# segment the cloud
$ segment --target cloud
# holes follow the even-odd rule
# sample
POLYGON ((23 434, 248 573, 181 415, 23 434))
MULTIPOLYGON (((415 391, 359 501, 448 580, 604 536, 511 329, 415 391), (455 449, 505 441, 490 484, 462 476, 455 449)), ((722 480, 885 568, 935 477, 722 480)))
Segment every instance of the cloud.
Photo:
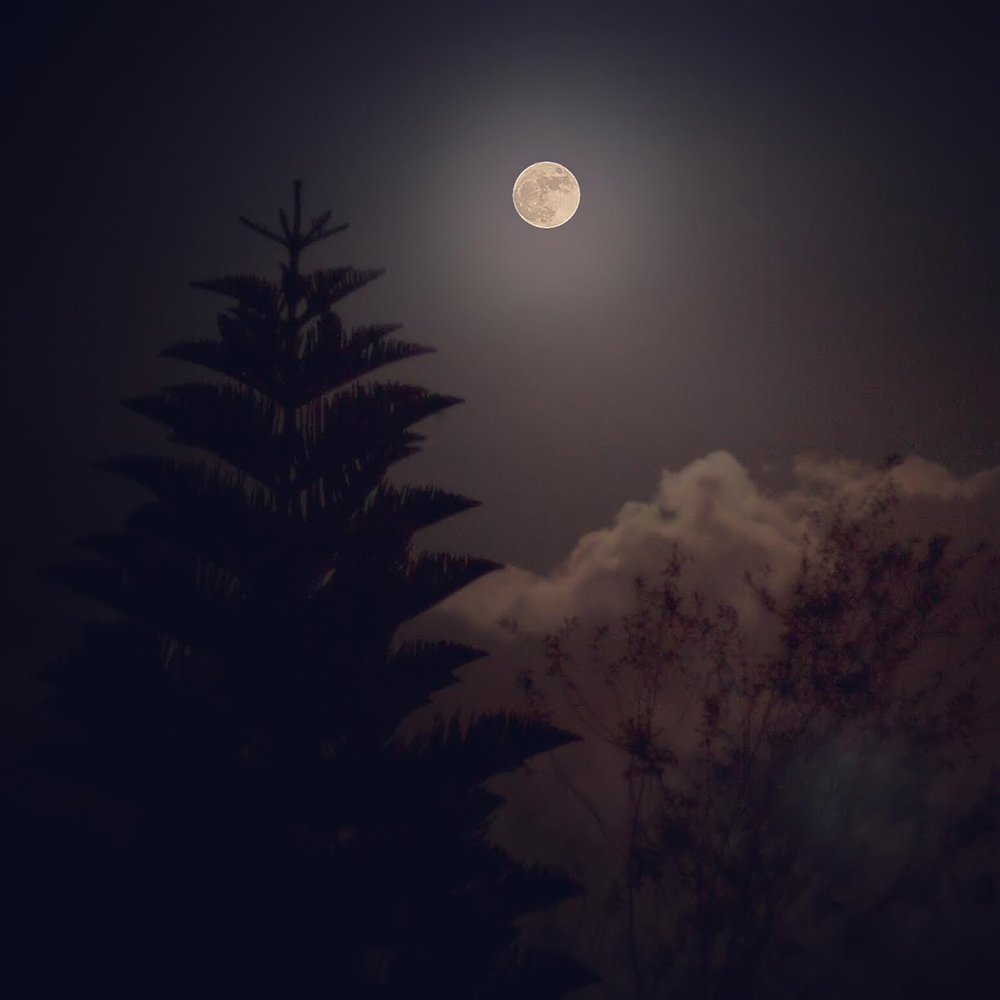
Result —
POLYGON ((868 492, 889 474, 902 500, 896 516, 901 534, 929 537, 937 532, 952 534, 959 549, 983 540, 1000 549, 996 511, 1000 509, 1000 467, 961 479, 940 465, 915 456, 908 457, 888 473, 861 462, 802 454, 793 461, 794 486, 778 493, 766 492, 734 456, 720 449, 678 471, 664 470, 651 500, 624 502, 610 525, 585 533, 553 573, 541 576, 513 566, 483 578, 440 605, 434 612, 486 637, 503 638, 496 624, 502 618, 514 618, 529 631, 555 630, 563 619, 576 616, 583 620, 615 616, 628 608, 633 577, 639 573, 654 581, 662 569, 675 543, 694 560, 685 576, 690 588, 736 605, 743 615, 752 615, 753 601, 743 581, 743 572, 770 566, 775 589, 791 578, 797 567, 810 511, 828 512, 840 500, 857 511, 868 492))
MULTIPOLYGON (((777 619, 765 613, 744 580, 744 574, 770 568, 767 584, 779 603, 798 572, 811 512, 825 519, 841 501, 849 513, 862 511, 871 490, 891 478, 901 500, 893 515, 900 540, 946 533, 955 539, 949 555, 971 550, 981 540, 1000 553, 1000 467, 961 479, 940 465, 912 455, 887 472, 861 462, 802 455, 792 461, 792 486, 776 491, 764 489, 732 454, 717 450, 679 470, 664 470, 650 499, 626 501, 609 524, 584 534, 553 573, 541 575, 513 566, 481 578, 419 619, 413 635, 454 639, 482 647, 492 654, 463 671, 463 683, 444 691, 428 709, 410 720, 416 731, 436 712, 526 707, 516 679, 524 667, 543 668, 538 641, 521 644, 499 621, 512 618, 536 640, 559 629, 565 619, 578 618, 580 627, 568 649, 576 658, 585 655, 584 641, 595 624, 614 624, 634 606, 633 579, 639 573, 655 585, 675 546, 694 561, 685 564, 679 590, 685 598, 696 590, 707 599, 706 612, 722 601, 735 606, 751 657, 778 648, 777 619)), ((559 752, 569 771, 585 777, 596 798, 608 802, 620 792, 620 762, 610 760, 590 740, 559 752)), ((538 831, 562 807, 533 795, 513 799, 503 825, 538 831)), ((990 592, 1000 602, 1000 575, 980 559, 961 580, 954 600, 990 592)), ((671 716, 662 720, 678 740, 688 741, 694 721, 679 708, 685 703, 679 677, 674 688, 663 691, 671 716)), ((943 655, 956 659, 957 646, 944 646, 953 640, 932 640, 919 650, 911 669, 937 669, 943 655)), ((612 722, 617 708, 594 670, 580 681, 612 722)), ((558 702, 555 721, 581 733, 581 728, 558 702)), ((704 648, 689 648, 685 657, 708 656, 704 648)), ((962 636, 963 652, 979 642, 977 638, 962 636)), ((621 649, 622 636, 612 633, 609 642, 621 649)), ((1000 672, 986 684, 993 689, 1000 680, 1000 672)))
MULTIPOLYGON (((445 691, 425 712, 410 721, 417 730, 436 712, 526 707, 516 682, 520 670, 545 666, 537 641, 523 646, 499 621, 512 618, 537 640, 559 629, 565 619, 578 618, 580 627, 568 649, 576 658, 585 655, 584 641, 595 624, 614 624, 634 606, 633 579, 638 573, 655 585, 676 544, 687 562, 679 586, 685 598, 696 590, 707 599, 706 612, 722 601, 735 606, 751 657, 778 647, 777 619, 765 613, 743 578, 747 569, 757 575, 769 566, 768 586, 780 604, 798 571, 811 513, 823 520, 842 502, 848 513, 860 513, 873 489, 891 479, 901 501, 893 513, 899 540, 945 533, 954 539, 949 555, 970 551, 981 540, 1000 553, 1000 467, 963 478, 918 456, 907 457, 888 472, 861 462, 801 455, 791 463, 791 486, 781 490, 766 490, 732 454, 717 450, 679 470, 663 470, 651 499, 625 501, 610 523, 584 534, 554 571, 545 576, 512 566, 480 579, 422 617, 413 633, 470 642, 492 653, 464 670, 463 683, 445 691)), ((582 773, 597 799, 612 800, 620 791, 620 762, 611 761, 588 740, 559 752, 567 768, 579 777, 582 773)), ((513 799, 503 826, 539 829, 556 806, 535 796, 513 799)), ((990 593, 1000 602, 1000 574, 981 559, 961 579, 954 598, 990 593)), ((672 715, 663 721, 678 740, 687 741, 695 721, 678 707, 686 703, 679 686, 663 692, 672 715)), ((958 646, 945 646, 953 640, 932 640, 919 649, 910 668, 921 671, 937 669, 943 655, 955 661, 958 646)), ((617 708, 594 670, 580 681, 612 722, 617 708)), ((555 721, 580 733, 581 729, 558 703, 555 721)), ((963 653, 979 642, 977 636, 962 636, 963 653)), ((991 695, 1000 678, 984 675, 991 695)), ((690 648, 685 656, 705 657, 706 649, 690 648)), ((612 633, 610 643, 622 643, 621 635, 612 633)))
MULTIPOLYGON (((680 584, 680 594, 702 593, 710 610, 716 601, 733 604, 748 642, 776 646, 776 619, 765 614, 744 581, 744 573, 770 567, 768 585, 779 601, 796 576, 813 512, 823 522, 841 502, 849 514, 862 512, 872 490, 891 479, 901 503, 892 511, 900 541, 943 533, 954 537, 949 555, 971 550, 980 540, 1000 552, 1000 467, 961 478, 943 466, 911 455, 887 471, 856 461, 800 455, 791 463, 790 487, 768 490, 729 452, 715 451, 679 470, 664 470, 650 499, 625 501, 610 523, 583 534, 553 573, 541 575, 513 566, 484 577, 423 616, 418 631, 480 645, 493 654, 467 667, 461 684, 445 692, 427 712, 523 706, 515 681, 523 666, 543 666, 537 643, 522 645, 498 622, 509 617, 537 638, 557 630, 566 618, 579 618, 582 636, 595 624, 612 624, 633 606, 633 578, 639 573, 655 585, 675 546, 688 558, 680 584)), ((491 783, 508 801, 493 823, 492 834, 517 856, 558 865, 580 878, 592 890, 563 915, 537 919, 534 931, 541 939, 572 945, 571 926, 599 926, 608 889, 621 867, 612 844, 628 813, 622 759, 597 740, 589 739, 532 761, 532 775, 508 775, 491 783)), ((695 739, 698 711, 686 712, 683 691, 668 684, 663 690, 661 723, 681 757, 695 739)), ((876 808, 868 818, 871 854, 884 869, 900 842, 897 826, 881 829, 882 813, 876 808)), ((582 679, 579 690, 611 723, 623 713, 593 670, 582 679)), ((973 565, 958 594, 991 592, 1000 601, 1000 581, 983 561, 973 565)), ((881 759, 887 782, 898 791, 913 768, 908 758, 900 764, 889 747, 881 759)), ((845 749, 838 746, 816 764, 825 778, 844 769, 845 749)), ((587 731, 557 701, 555 722, 586 735, 587 731)), ((941 665, 941 650, 927 646, 915 670, 941 665)), ((821 817, 806 811, 801 822, 822 832, 821 817)), ((872 791, 876 801, 888 800, 880 785, 872 791)), ((616 976, 614 957, 602 964, 616 976)), ((579 657, 583 645, 576 641, 570 648, 579 657)), ((806 783, 816 784, 818 774, 809 772, 806 783)), ((683 655, 705 656, 694 647, 683 655)), ((828 849, 817 834, 818 849, 828 849)))

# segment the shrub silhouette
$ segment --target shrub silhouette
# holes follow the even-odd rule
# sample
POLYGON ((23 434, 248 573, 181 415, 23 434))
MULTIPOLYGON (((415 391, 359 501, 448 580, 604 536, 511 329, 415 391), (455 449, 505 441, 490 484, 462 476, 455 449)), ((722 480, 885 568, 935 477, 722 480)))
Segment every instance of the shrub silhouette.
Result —
MULTIPOLYGON (((818 516, 803 541, 801 565, 788 594, 780 598, 750 572, 744 577, 777 635, 775 651, 753 650, 736 608, 683 588, 684 555, 677 546, 657 585, 635 578, 633 607, 617 627, 598 625, 581 652, 573 645, 580 623, 572 619, 541 644, 545 670, 527 668, 520 679, 532 710, 546 720, 567 716, 622 759, 623 810, 593 799, 582 782, 566 779, 600 823, 622 864, 607 901, 618 942, 605 976, 632 1000, 660 997, 835 997, 867 986, 880 996, 993 995, 997 970, 980 986, 990 955, 983 928, 1000 926, 993 900, 1000 856, 1000 778, 989 725, 997 705, 983 701, 984 664, 995 669, 999 616, 995 592, 951 601, 960 575, 985 549, 949 558, 950 539, 939 535, 902 544, 889 538, 898 495, 885 479, 856 518, 839 505, 825 527, 818 516), (942 659, 917 658, 932 641, 946 643, 942 659)), ((505 624, 528 643, 532 639, 510 620, 505 624)))

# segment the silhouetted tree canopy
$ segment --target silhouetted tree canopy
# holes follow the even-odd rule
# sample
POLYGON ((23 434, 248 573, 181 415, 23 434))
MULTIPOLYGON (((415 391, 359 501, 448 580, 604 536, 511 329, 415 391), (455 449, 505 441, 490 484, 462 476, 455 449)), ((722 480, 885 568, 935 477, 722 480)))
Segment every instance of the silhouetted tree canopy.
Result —
POLYGON ((44 849, 65 853, 51 886, 37 886, 36 915, 55 939, 46 957, 80 987, 125 989, 130 995, 262 992, 277 996, 553 997, 591 979, 571 960, 520 953, 513 920, 580 891, 559 872, 517 863, 487 839, 490 817, 503 799, 482 787, 485 780, 576 737, 526 715, 498 714, 438 722, 430 733, 405 742, 397 734, 400 723, 484 653, 445 641, 392 644, 398 627, 499 565, 474 556, 412 551, 413 534, 478 503, 434 487, 396 487, 385 478, 390 465, 416 452, 424 438, 412 426, 462 400, 398 382, 358 382, 384 366, 431 350, 392 336, 398 325, 374 324, 346 331, 334 307, 383 272, 346 266, 302 272, 301 254, 346 227, 329 225, 330 212, 303 223, 299 181, 290 218, 283 210, 278 231, 243 218, 242 222, 286 252, 278 281, 242 274, 194 284, 233 301, 218 317, 217 337, 175 343, 163 355, 202 367, 222 380, 192 380, 123 402, 170 429, 172 442, 207 454, 184 458, 126 455, 101 464, 151 493, 119 530, 93 534, 81 543, 98 557, 56 567, 53 577, 121 614, 121 621, 91 626, 80 648, 43 670, 67 729, 52 761, 117 809, 113 835, 81 827, 68 851, 59 839, 44 849))
MULTIPOLYGON (((577 947, 603 959, 609 996, 690 998, 994 996, 1000 972, 990 940, 1000 929, 996 884, 1000 873, 1000 760, 995 749, 1000 621, 997 557, 990 559, 980 588, 961 594, 958 585, 967 569, 983 566, 984 548, 953 556, 948 536, 894 540, 891 512, 900 501, 890 480, 873 492, 860 516, 849 516, 841 504, 825 526, 817 514, 804 538, 799 572, 780 593, 748 571, 745 579, 775 642, 756 645, 736 607, 683 587, 685 555, 676 547, 657 584, 636 577, 632 609, 616 625, 598 624, 580 652, 572 646, 580 622, 571 619, 540 644, 545 670, 526 669, 519 680, 537 718, 570 719, 622 762, 621 806, 594 796, 580 779, 565 779, 595 817, 621 867, 610 891, 604 921, 595 921, 577 947)), ((507 626, 527 642, 532 638, 510 620, 507 626)))

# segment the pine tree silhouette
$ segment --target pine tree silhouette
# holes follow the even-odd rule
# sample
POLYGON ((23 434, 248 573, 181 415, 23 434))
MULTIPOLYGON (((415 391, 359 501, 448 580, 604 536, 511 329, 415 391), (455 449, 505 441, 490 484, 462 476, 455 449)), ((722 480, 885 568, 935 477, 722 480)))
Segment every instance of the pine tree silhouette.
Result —
POLYGON ((278 284, 247 274, 194 284, 236 301, 218 320, 218 337, 177 343, 162 353, 225 377, 225 381, 189 381, 124 403, 172 429, 171 442, 209 453, 210 459, 128 455, 101 464, 152 493, 120 530, 93 535, 81 543, 102 558, 64 563, 50 575, 122 614, 123 621, 89 627, 82 647, 41 671, 69 728, 58 760, 68 772, 122 806, 119 848, 80 856, 58 903, 69 929, 62 944, 106 984, 126 977, 137 996, 176 988, 298 996, 555 997, 592 980, 582 968, 556 956, 521 954, 512 920, 573 895, 580 886, 555 871, 517 863, 487 839, 490 816, 503 799, 482 786, 487 779, 577 737, 524 716, 502 713, 437 723, 430 734, 405 742, 396 735, 400 722, 484 652, 452 641, 392 644, 399 626, 499 565, 482 558, 410 551, 414 532, 477 505, 477 501, 432 487, 397 487, 385 478, 390 465, 420 449, 413 424, 462 400, 396 382, 357 382, 383 366, 431 350, 391 336, 398 325, 369 325, 346 332, 334 306, 384 272, 347 267, 301 272, 301 253, 347 226, 329 227, 329 211, 302 227, 300 181, 295 181, 292 219, 280 211, 280 233, 243 217, 243 223, 287 252, 278 284))

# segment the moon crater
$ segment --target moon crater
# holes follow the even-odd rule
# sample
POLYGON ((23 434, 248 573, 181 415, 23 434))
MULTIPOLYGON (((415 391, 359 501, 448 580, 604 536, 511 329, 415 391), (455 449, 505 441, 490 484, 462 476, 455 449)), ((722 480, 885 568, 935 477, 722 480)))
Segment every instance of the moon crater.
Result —
POLYGON ((551 161, 542 161, 528 167, 518 176, 513 189, 513 199, 516 210, 522 219, 535 227, 549 229, 564 225, 575 213, 580 203, 580 188, 574 175, 562 165, 551 161))

